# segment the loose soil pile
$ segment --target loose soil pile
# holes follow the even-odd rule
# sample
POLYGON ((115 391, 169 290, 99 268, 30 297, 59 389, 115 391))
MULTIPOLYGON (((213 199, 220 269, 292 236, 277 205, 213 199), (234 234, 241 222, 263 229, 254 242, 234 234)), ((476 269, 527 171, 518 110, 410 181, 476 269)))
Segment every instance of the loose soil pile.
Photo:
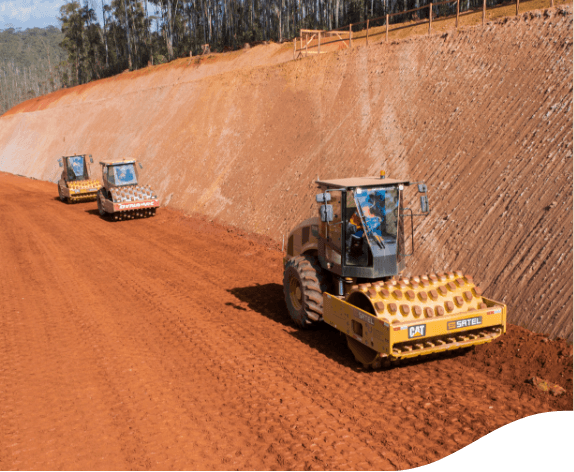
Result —
POLYGON ((507 423, 540 412, 572 409, 572 347, 563 340, 553 341, 513 325, 501 340, 457 355, 410 363, 384 371, 363 371, 346 347, 345 338, 326 324, 310 332, 294 329, 284 305, 282 291, 282 253, 262 236, 238 234, 239 230, 161 208, 155 218, 114 223, 98 218, 95 202, 67 206, 58 200, 56 185, 0 173, 0 210, 3 220, 0 242, 3 289, 0 293, 0 465, 1 470, 24 469, 206 469, 299 469, 402 469, 423 465, 446 456, 507 423), (562 386, 567 392, 556 397, 527 382, 534 376, 562 386))
POLYGON ((208 58, 202 66, 188 59, 71 89, 24 103, 0 118, 0 170, 54 181, 59 173, 56 157, 77 152, 93 154, 96 160, 131 156, 142 160, 146 166, 144 181, 157 189, 163 204, 190 214, 199 214, 279 241, 294 225, 316 212, 314 197, 316 176, 324 178, 374 174, 383 166, 391 176, 424 180, 429 184, 432 214, 416 223, 416 254, 408 269, 412 274, 456 268, 473 275, 489 297, 508 303, 510 321, 542 333, 572 339, 572 7, 530 12, 482 26, 387 44, 381 43, 303 60, 285 62, 292 52, 276 45, 260 46, 247 51, 208 58))

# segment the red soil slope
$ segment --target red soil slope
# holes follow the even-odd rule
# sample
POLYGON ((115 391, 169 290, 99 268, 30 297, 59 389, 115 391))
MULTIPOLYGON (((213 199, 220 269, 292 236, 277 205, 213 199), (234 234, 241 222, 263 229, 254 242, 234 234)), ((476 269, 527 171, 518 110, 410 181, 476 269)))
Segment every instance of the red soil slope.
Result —
MULTIPOLYGON (((416 225, 417 253, 408 270, 415 274, 448 268, 471 272, 489 297, 507 302, 511 321, 537 331, 572 340, 572 16, 570 7, 525 13, 519 17, 439 35, 365 47, 272 66, 257 67, 256 49, 200 67, 184 62, 114 78, 28 102, 0 118, 0 170, 54 181, 59 172, 55 158, 63 154, 78 152, 94 154, 95 159, 135 156, 146 164, 145 180, 158 190, 164 204, 279 240, 298 222, 314 213, 315 177, 343 177, 376 173, 382 165, 392 175, 428 182, 433 213, 416 225)), ((290 57, 278 48, 268 56, 278 63, 290 57)))
POLYGON ((388 470, 412 468, 438 460, 503 425, 529 415, 547 411, 572 409, 572 347, 564 341, 552 341, 513 325, 501 340, 462 354, 376 371, 363 371, 354 360, 341 335, 327 325, 303 333, 293 327, 283 301, 281 282, 282 253, 265 243, 264 237, 244 237, 232 228, 184 217, 178 212, 162 208, 154 218, 115 223, 99 219, 95 203, 65 205, 57 200, 55 185, 0 173, 1 253, 2 288, 0 298, 0 470, 127 470, 131 469, 252 470, 388 470), (536 375, 567 390, 557 397, 526 382, 536 375))

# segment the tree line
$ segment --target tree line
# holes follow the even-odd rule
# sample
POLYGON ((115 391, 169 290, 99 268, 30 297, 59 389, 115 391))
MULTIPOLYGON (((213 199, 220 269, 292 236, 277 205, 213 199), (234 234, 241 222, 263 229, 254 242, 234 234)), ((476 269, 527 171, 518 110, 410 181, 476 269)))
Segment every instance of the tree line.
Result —
MULTIPOLYGON (((73 0, 60 8, 60 19, 65 40, 61 44, 67 52, 73 74, 65 79, 68 85, 79 84, 118 73, 172 60, 178 57, 201 54, 206 43, 211 51, 225 51, 264 41, 282 42, 299 35, 299 29, 336 29, 348 24, 428 5, 429 0, 73 0)), ((461 0, 461 11, 482 5, 482 0, 461 0)), ((456 8, 455 4, 437 8, 436 14, 452 14, 456 8)), ((392 19, 396 22, 414 19, 412 15, 401 15, 392 19)), ((489 0, 489 5, 503 0, 489 0)), ((427 17, 427 13, 421 12, 420 17, 427 17)))

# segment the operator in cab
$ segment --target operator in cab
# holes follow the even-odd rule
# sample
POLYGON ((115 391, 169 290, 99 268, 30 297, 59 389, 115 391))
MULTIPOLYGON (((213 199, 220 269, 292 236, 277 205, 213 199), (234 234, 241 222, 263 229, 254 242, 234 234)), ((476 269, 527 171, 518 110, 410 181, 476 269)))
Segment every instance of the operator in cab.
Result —
POLYGON ((353 258, 355 259, 360 257, 362 253, 362 239, 364 235, 364 231, 361 219, 356 208, 355 209, 352 215, 349 219, 349 222, 347 226, 347 258, 353 258))
POLYGON ((396 242, 398 206, 399 195, 397 189, 356 189, 352 200, 348 200, 347 212, 350 216, 347 226, 347 260, 350 265, 363 265, 363 260, 366 256, 363 246, 365 238, 370 243, 376 242, 381 246, 388 242, 396 242))
POLYGON ((67 174, 68 172, 67 179, 69 181, 84 180, 88 177, 85 174, 85 162, 83 156, 68 157, 67 174))

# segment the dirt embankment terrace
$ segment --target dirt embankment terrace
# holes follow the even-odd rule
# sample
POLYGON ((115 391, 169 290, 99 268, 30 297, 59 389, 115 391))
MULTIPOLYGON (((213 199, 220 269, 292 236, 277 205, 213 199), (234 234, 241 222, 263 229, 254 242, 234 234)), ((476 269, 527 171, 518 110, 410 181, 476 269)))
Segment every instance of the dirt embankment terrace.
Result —
POLYGON ((290 62, 291 52, 274 44, 210 58, 203 63, 187 59, 66 90, 21 104, 0 118, 0 170, 55 182, 59 173, 56 158, 70 153, 90 153, 97 160, 136 156, 146 165, 143 180, 156 188, 164 205, 280 241, 294 225, 316 212, 314 179, 374 174, 384 167, 389 175, 428 183, 432 214, 416 223, 416 252, 407 269, 412 275, 448 269, 471 273, 489 297, 507 302, 511 322, 550 336, 572 339, 572 11, 570 6, 534 12, 452 32, 357 48, 290 62))

